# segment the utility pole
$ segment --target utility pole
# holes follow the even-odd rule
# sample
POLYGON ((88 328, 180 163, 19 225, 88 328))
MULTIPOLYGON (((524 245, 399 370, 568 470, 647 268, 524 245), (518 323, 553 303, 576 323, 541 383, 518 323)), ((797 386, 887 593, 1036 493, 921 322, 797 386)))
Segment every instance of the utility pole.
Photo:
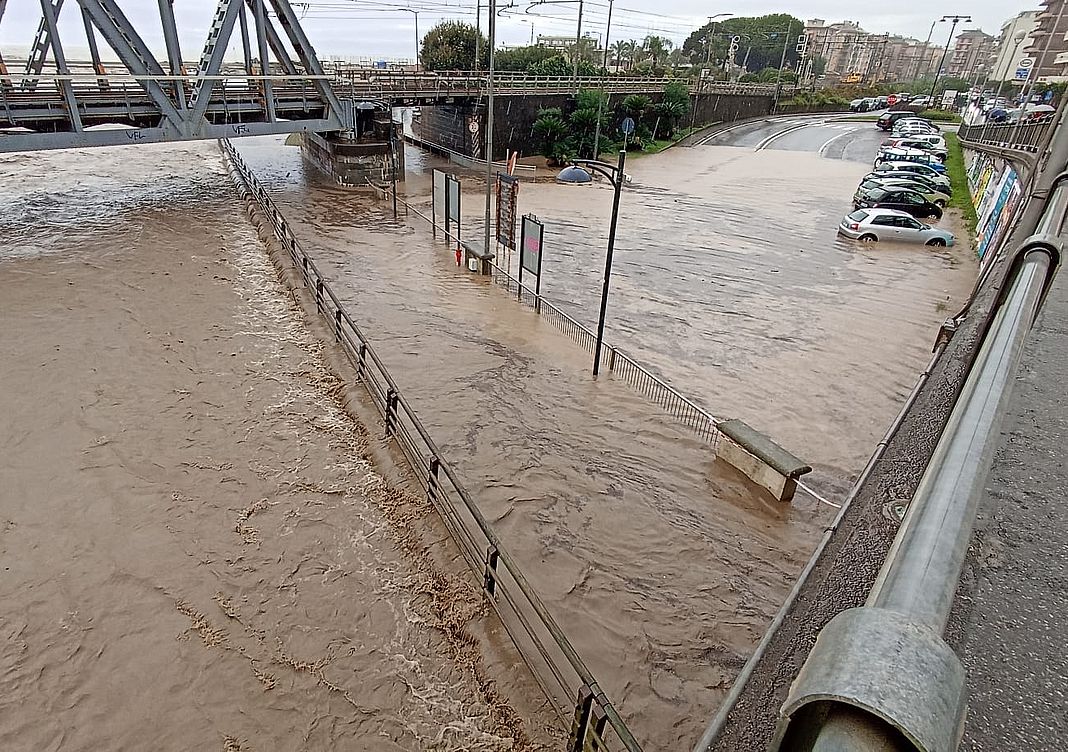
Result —
POLYGON ((604 51, 603 68, 607 69, 607 65, 609 53, 610 35, 614 0, 609 0, 609 5, 606 29, 604 43, 604 51))
POLYGON ((776 78, 776 85, 773 108, 777 109, 779 103, 781 87, 782 70, 784 66, 788 47, 792 34, 792 21, 787 26, 786 37, 783 46, 783 50, 778 71, 776 78))
POLYGON ((493 169, 493 137, 494 115, 494 75, 496 19, 496 0, 488 0, 488 47, 487 106, 487 111, 485 123, 486 167, 486 188, 484 222, 484 244, 483 249, 486 254, 490 254, 491 232, 491 203, 494 192, 493 169))
POLYGON ((577 85, 579 61, 581 52, 581 35, 583 7, 583 0, 579 0, 578 7, 578 15, 574 55, 573 76, 575 80, 576 89, 577 91, 577 85))
POLYGON ((930 43, 937 20, 933 20, 927 38, 924 43, 922 52, 917 61, 915 76, 916 80, 921 77, 921 66, 923 69, 923 74, 929 72, 927 57, 930 43))
POLYGON ((966 15, 948 15, 942 17, 939 22, 951 21, 951 27, 947 43, 942 55, 938 68, 935 73, 929 96, 930 102, 934 104, 936 87, 942 71, 956 27, 962 21, 971 22, 971 17, 966 15))
POLYGON ((476 27, 475 50, 475 58, 473 64, 473 69, 477 71, 479 68, 479 60, 481 31, 481 0, 476 0, 476 27))

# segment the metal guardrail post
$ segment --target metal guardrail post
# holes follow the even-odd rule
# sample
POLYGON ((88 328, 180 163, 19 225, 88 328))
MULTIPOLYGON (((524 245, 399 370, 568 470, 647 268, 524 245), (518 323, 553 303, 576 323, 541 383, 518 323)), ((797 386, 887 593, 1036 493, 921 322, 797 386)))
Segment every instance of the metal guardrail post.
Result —
MULTIPOLYGON (((789 693, 771 749, 794 752, 903 752, 952 752, 959 745, 966 708, 965 672, 961 662, 942 638, 969 545, 977 505, 1001 438, 998 430, 1012 392, 1012 385, 1027 337, 1062 252, 1061 234, 1068 217, 1068 173, 1056 178, 1033 234, 1020 247, 1011 264, 1002 298, 937 446, 865 605, 839 613, 824 627, 789 693)), ((1068 149, 1068 132, 1064 133, 1056 155, 1068 149)))

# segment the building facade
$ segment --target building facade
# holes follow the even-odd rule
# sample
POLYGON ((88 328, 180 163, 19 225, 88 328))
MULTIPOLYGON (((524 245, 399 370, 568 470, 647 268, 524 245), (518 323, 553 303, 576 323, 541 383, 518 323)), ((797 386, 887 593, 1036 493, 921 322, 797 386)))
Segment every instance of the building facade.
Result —
POLYGON ((1039 82, 1059 82, 1068 80, 1068 12, 1068 0, 1045 0, 1038 15, 1036 27, 1029 36, 1030 42, 1023 50, 1033 62, 1032 78, 1039 82))
POLYGON ((1002 81, 1013 80, 1021 58, 1030 56, 1026 51, 1034 41, 1031 35, 1037 27, 1039 10, 1023 12, 1003 23, 996 45, 994 59, 990 75, 991 80, 1002 81), (1024 39, 1017 44, 1016 37, 1022 34, 1024 39))
POLYGON ((971 29, 960 32, 955 41, 952 51, 946 64, 945 74, 951 77, 970 79, 978 75, 984 76, 989 74, 996 38, 978 29, 971 29))
POLYGON ((934 72, 942 53, 942 48, 913 38, 869 33, 860 28, 858 23, 850 21, 828 24, 823 19, 811 19, 806 23, 807 53, 809 57, 819 57, 825 59, 827 80, 849 83, 869 83, 913 80, 934 72))

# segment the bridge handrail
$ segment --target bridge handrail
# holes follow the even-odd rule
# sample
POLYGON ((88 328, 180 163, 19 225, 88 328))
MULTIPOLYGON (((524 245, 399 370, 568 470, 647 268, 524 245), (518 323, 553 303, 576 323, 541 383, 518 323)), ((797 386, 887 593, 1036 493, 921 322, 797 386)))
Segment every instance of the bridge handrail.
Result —
POLYGON ((478 507, 403 394, 363 331, 356 324, 275 205, 272 198, 228 141, 222 140, 221 145, 249 199, 256 201, 307 287, 313 291, 317 311, 325 318, 374 404, 384 418, 386 435, 395 440, 468 565, 483 582, 483 591, 551 703, 563 719, 571 718, 571 731, 567 750, 623 748, 626 752, 641 752, 640 746, 604 692, 478 507), (606 746, 608 728, 614 732, 614 744, 606 746), (517 619, 523 631, 520 635, 510 617, 517 619), (549 652, 552 644, 560 654, 556 659, 549 652), (564 697, 574 698, 575 704, 565 703, 564 697), (539 668, 539 657, 549 674, 539 668), (567 668, 576 679, 567 680, 567 668))

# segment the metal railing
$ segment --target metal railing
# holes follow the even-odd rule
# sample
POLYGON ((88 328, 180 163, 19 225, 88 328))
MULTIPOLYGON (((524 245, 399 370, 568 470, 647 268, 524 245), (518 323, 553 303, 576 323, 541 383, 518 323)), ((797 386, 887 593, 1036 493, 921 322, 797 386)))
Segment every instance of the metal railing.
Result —
POLYGON ((1020 123, 985 124, 962 125, 957 133, 961 140, 985 145, 1036 153, 1045 141, 1048 133, 1054 122, 1053 116, 1041 119, 1020 123))
MULTIPOLYGON (((688 85, 693 93, 713 93, 760 96, 774 96, 775 84, 744 84, 718 81, 669 78, 610 76, 600 77, 540 76, 523 73, 494 72, 495 95, 554 94, 572 93, 577 89, 598 89, 611 93, 659 93, 670 83, 682 82, 688 85)), ((480 96, 486 88, 486 73, 466 71, 417 72, 355 67, 351 68, 339 67, 334 70, 334 86, 338 94, 360 95, 378 98, 435 98, 453 96, 480 96)), ((784 87, 783 92, 793 92, 793 87, 784 87)))
MULTIPOLYGON (((604 342, 602 346, 601 364, 617 377, 662 408, 683 425, 715 449, 722 435, 717 427, 720 420, 682 394, 618 347, 604 342)), ((592 355, 595 349, 596 336, 594 332, 526 285, 521 286, 517 279, 494 263, 491 264, 493 280, 544 317, 592 355)))
MULTIPOLYGON (((401 137, 404 141, 438 155, 446 157, 452 163, 468 169, 476 169, 484 171, 486 166, 486 160, 466 155, 439 144, 425 140, 417 136, 406 133, 401 137)), ((530 180, 536 180, 537 174, 537 168, 533 165, 516 164, 512 173, 517 177, 530 180)), ((494 161, 493 165, 495 170, 505 174, 509 168, 505 162, 494 161)))
POLYGON ((1061 173, 1053 182, 1034 231, 1011 258, 1003 291, 960 394, 864 606, 839 613, 823 629, 790 690, 772 750, 820 750, 847 749, 857 752, 956 750, 959 745, 967 703, 965 668, 943 637, 972 536, 972 528, 994 456, 1002 442, 1000 428, 1026 341, 1061 255, 1068 216, 1068 173, 1061 173))
POLYGON ((242 195, 254 201, 272 225, 274 233, 314 297, 316 309, 330 327, 372 401, 384 419, 386 433, 402 451, 423 491, 438 513, 469 567, 482 582, 484 593, 561 719, 571 725, 567 752, 594 750, 641 752, 641 748, 593 676, 498 537, 425 428, 367 338, 347 312, 266 191, 230 143, 220 141, 242 195))

